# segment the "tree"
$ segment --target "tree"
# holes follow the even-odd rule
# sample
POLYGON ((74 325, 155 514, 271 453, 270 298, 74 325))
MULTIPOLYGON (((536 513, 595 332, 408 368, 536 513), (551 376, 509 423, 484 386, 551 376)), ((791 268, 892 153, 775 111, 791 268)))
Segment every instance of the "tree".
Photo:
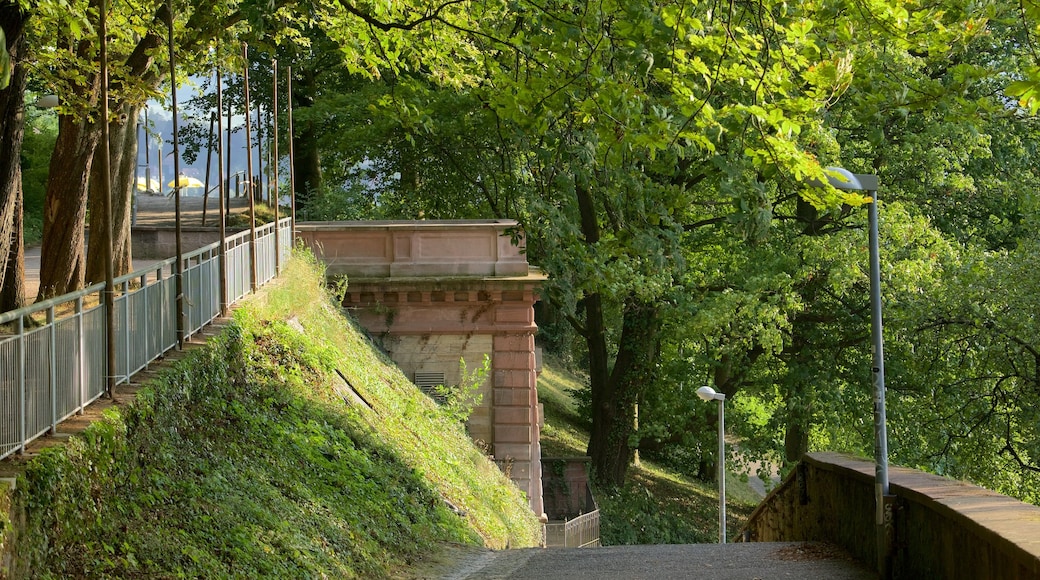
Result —
MULTIPOLYGON (((523 163, 537 194, 528 228, 534 240, 552 240, 553 250, 534 247, 551 280, 547 293, 585 339, 590 370, 593 424, 589 450, 598 481, 614 485, 622 483, 631 453, 633 403, 656 376, 663 314, 690 289, 682 287, 684 237, 689 232, 733 222, 748 241, 760 241, 770 218, 768 192, 784 182, 794 189, 809 176, 823 175, 816 159, 798 145, 798 133, 817 124, 815 114, 848 83, 849 64, 840 58, 818 61, 819 47, 809 35, 811 13, 771 3, 738 3, 723 11, 677 3, 613 2, 541 6, 530 4, 515 20, 516 49, 505 57, 489 101, 530 153, 523 163)), ((812 199, 821 205, 840 201, 833 191, 812 199)))
MULTIPOLYGON (((795 462, 810 447, 871 452, 870 421, 864 425, 862 409, 869 408, 863 360, 869 362, 863 213, 850 208, 819 208, 793 196, 789 188, 768 188, 763 206, 771 208, 768 244, 746 245, 703 233, 686 245, 692 321, 671 324, 662 346, 669 360, 663 382, 653 385, 640 408, 640 447, 651 451, 664 445, 664 454, 696 447, 689 434, 703 430, 703 412, 669 391, 676 384, 711 384, 732 397, 731 412, 745 414, 730 424, 743 436, 742 451, 779 462, 795 462)), ((1010 29, 993 20, 988 23, 947 3, 944 14, 923 11, 901 25, 915 33, 890 38, 880 29, 884 43, 842 44, 849 30, 839 29, 824 47, 834 55, 848 47, 857 66, 848 90, 823 111, 826 131, 802 130, 799 143, 814 152, 823 164, 840 164, 862 172, 879 173, 882 182, 886 236, 885 272, 912 273, 899 290, 887 290, 886 298, 905 306, 919 293, 942 291, 935 281, 934 264, 958 255, 948 247, 952 241, 1003 247, 1025 231, 1028 199, 1018 194, 1018 180, 1031 181, 1031 125, 1005 107, 1000 96, 1002 75, 1015 67, 1016 52, 1007 50, 1010 29), (913 255, 928 246, 939 257, 913 255), (913 223, 916 235, 894 234, 913 223)), ((888 321, 887 328, 902 339, 891 345, 896 351, 913 344, 913 334, 888 321)), ((845 20, 864 39, 878 23, 845 20)), ((905 360, 890 367, 891 384, 898 385, 905 360)), ((886 316, 900 317, 901 309, 888 307, 886 316)))
POLYGON ((12 0, 0 1, 0 49, 3 53, 0 59, 0 122, 0 141, 5 152, 0 158, 0 312, 16 309, 22 305, 24 289, 24 259, 22 215, 23 197, 21 185, 20 153, 24 129, 23 115, 26 69, 23 61, 26 48, 25 35, 25 26, 29 15, 20 3, 12 0))

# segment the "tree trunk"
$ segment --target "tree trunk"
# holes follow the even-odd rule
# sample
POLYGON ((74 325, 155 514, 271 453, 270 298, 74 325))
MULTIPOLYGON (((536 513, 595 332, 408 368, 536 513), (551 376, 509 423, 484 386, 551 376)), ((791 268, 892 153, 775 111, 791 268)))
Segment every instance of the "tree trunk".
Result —
POLYGON ((657 306, 630 298, 625 304, 620 342, 613 368, 606 383, 598 386, 593 381, 593 426, 589 449, 594 477, 600 485, 622 486, 632 457, 630 441, 635 432, 632 419, 637 398, 653 379, 659 350, 660 332, 659 312, 657 306), (601 393, 597 402, 597 389, 601 393))
MULTIPOLYGON (((67 115, 59 117, 59 131, 51 161, 46 196, 38 300, 49 298, 77 290, 83 287, 85 274, 84 225, 86 213, 88 178, 91 170, 94 152, 100 139, 100 124, 86 120, 79 120, 67 115)), ((95 77, 91 90, 97 95, 98 83, 95 77)))
MULTIPOLYGON (((88 198, 88 186, 95 152, 103 130, 97 119, 77 118, 79 116, 64 115, 59 118, 59 132, 51 162, 46 195, 40 275, 41 281, 38 299, 52 297, 82 288, 86 273, 84 225, 88 198)), ((124 62, 128 76, 140 77, 150 84, 159 80, 150 69, 161 36, 155 31, 164 29, 156 26, 140 40, 124 62)), ((98 111, 97 103, 100 95, 100 74, 86 78, 75 92, 90 97, 85 111, 98 111)), ((168 6, 164 2, 156 10, 153 22, 157 25, 168 21, 170 15, 168 6)), ((133 179, 120 177, 113 173, 113 182, 117 191, 133 186, 133 179)), ((94 45, 84 41, 74 49, 81 58, 89 58, 94 45)), ((115 220, 120 220, 119 215, 126 211, 114 208, 115 220)), ((122 233, 128 233, 125 228, 116 228, 116 239, 122 233)), ((118 258, 116 262, 118 270, 124 258, 118 258)), ((97 7, 96 0, 90 0, 90 7, 97 7)), ((129 243, 122 254, 129 256, 129 243)), ((112 142, 119 143, 118 136, 112 142)))
POLYGON ((611 430, 615 420, 613 402, 615 398, 610 378, 604 315, 601 296, 597 293, 585 297, 583 301, 586 316, 585 337, 589 359, 589 376, 591 392, 591 404, 592 418, 589 443, 587 453, 592 459, 594 480, 602 484, 615 484, 612 475, 608 475, 612 463, 604 458, 608 453, 611 430))
MULTIPOLYGON (((112 195, 113 270, 116 277, 129 273, 132 269, 131 226, 133 193, 137 160, 137 131, 135 122, 141 107, 122 104, 116 120, 110 124, 111 191, 112 195)), ((95 163, 92 168, 89 203, 90 217, 90 232, 104 232, 101 166, 95 163)), ((91 236, 88 249, 86 278, 89 284, 105 280, 103 236, 91 236)))
MULTIPOLYGON (((293 158, 296 189, 295 193, 297 208, 306 218, 306 209, 310 200, 321 191, 323 184, 319 146, 319 133, 317 124, 311 120, 304 120, 295 122, 293 140, 293 158)), ((312 107, 314 103, 315 85, 314 72, 305 69, 299 80, 293 83, 293 94, 289 97, 294 100, 294 109, 312 107)))
MULTIPOLYGON (((592 402, 592 424, 587 454, 591 457, 593 479, 602 486, 622 486, 631 458, 630 438, 634 433, 633 421, 634 407, 640 393, 652 378, 658 352, 660 323, 656 306, 645 304, 631 298, 624 304, 622 334, 613 368, 609 370, 609 358, 605 314, 601 294, 593 293, 586 296, 582 302, 586 316, 584 332, 589 355, 589 367, 592 402)), ((581 221, 581 227, 585 243, 591 246, 599 242, 601 233, 592 192, 587 187, 577 184, 575 190, 581 221)))
POLYGON ((6 36, 6 47, 14 66, 8 87, 0 92, 0 150, 5 152, 0 158, 0 313, 24 306, 24 273, 23 208, 20 162, 22 142, 24 133, 24 92, 26 84, 26 72, 21 63, 25 46, 24 26, 28 17, 15 2, 5 1, 0 4, 0 27, 6 36))

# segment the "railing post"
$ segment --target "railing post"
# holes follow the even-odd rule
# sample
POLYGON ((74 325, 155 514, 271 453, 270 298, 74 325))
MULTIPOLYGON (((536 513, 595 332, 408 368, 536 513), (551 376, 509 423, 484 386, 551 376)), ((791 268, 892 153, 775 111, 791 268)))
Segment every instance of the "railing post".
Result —
POLYGON ((77 404, 77 414, 81 415, 84 413, 85 403, 87 396, 87 383, 88 385, 86 366, 86 342, 83 319, 83 301, 82 296, 78 296, 75 303, 76 323, 76 334, 77 342, 79 346, 77 356, 78 366, 79 390, 77 404))
POLYGON ((20 315, 17 319, 18 345, 18 369, 20 400, 19 403, 20 408, 19 419, 19 444, 18 453, 23 454, 25 450, 26 436, 26 402, 27 396, 26 373, 26 355, 25 332, 24 317, 20 315))
MULTIPOLYGON (((122 287, 122 298, 124 315, 122 329, 121 329, 124 341, 124 356, 125 374, 122 379, 128 384, 132 367, 132 355, 130 324, 131 320, 130 313, 130 291, 129 280, 124 280, 121 285, 122 287)), ((142 293, 145 287, 142 283, 142 293)), ((116 384, 122 382, 117 379, 116 384)))
MULTIPOLYGON (((142 302, 141 309, 144 313, 142 324, 143 324, 143 333, 147 340, 151 340, 151 321, 149 303, 149 292, 147 286, 147 275, 142 275, 139 279, 142 297, 142 302)), ((147 350, 147 356, 150 360, 152 352, 149 347, 147 350)), ((160 350, 161 348, 161 338, 160 340, 160 350)), ((129 384, 129 375, 127 381, 129 384)), ((159 281, 157 276, 157 283, 159 281)))
POLYGON ((54 316, 54 307, 47 308, 47 320, 49 349, 48 347, 49 360, 48 387, 50 394, 51 411, 50 415, 50 434, 56 433, 57 419, 57 380, 56 376, 57 372, 57 355, 56 332, 54 316))

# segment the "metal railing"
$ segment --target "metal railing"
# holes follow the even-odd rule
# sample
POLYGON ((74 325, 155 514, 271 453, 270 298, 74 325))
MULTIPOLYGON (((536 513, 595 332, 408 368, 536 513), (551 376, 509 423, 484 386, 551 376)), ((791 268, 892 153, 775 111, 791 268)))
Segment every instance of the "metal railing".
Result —
POLYGON ((600 546, 600 513, 592 494, 592 490, 586 481, 585 486, 587 512, 562 522, 551 521, 545 525, 546 541, 546 547, 558 547, 575 548, 596 547, 600 546))
MULTIPOLYGON (((105 392, 108 380, 105 313, 101 297, 106 285, 96 284, 79 291, 44 301, 21 309, 0 314, 0 459, 24 450, 27 443, 54 430, 60 422, 81 411, 105 392)), ((176 257, 115 279, 116 368, 112 374, 118 384, 127 383, 131 376, 177 345, 175 281, 176 257)), ((251 292, 251 248, 256 246, 258 287, 275 278, 275 233, 283 264, 290 254, 292 234, 289 218, 257 228, 256 242, 251 247, 248 230, 228 238, 224 241, 228 306, 251 292)), ((182 282, 185 310, 185 339, 193 335, 218 316, 222 310, 220 284, 220 242, 182 255, 182 282)))

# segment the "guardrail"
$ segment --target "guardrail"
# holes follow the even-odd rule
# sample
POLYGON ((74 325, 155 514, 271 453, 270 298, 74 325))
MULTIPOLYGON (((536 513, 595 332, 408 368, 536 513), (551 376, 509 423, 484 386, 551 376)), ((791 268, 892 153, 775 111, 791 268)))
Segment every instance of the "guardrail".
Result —
POLYGON ((585 486, 585 493, 586 503, 585 508, 587 512, 562 522, 551 521, 545 525, 546 541, 546 547, 551 548, 558 547, 575 548, 596 547, 600 546, 600 513, 592 494, 592 490, 586 481, 585 486))
MULTIPOLYGON (((24 450, 27 443, 54 430, 60 422, 79 412, 105 392, 108 376, 106 349, 106 319, 102 295, 106 285, 96 284, 75 292, 0 315, 0 459, 24 450)), ((185 317, 184 338, 191 337, 222 312, 221 275, 226 276, 228 306, 252 292, 251 251, 255 246, 258 287, 276 277, 276 247, 283 263, 292 248, 290 218, 258 227, 254 245, 247 230, 224 240, 224 267, 221 273, 219 241, 181 256, 185 317)), ((128 382, 131 376, 176 346, 176 258, 171 258, 114 280, 115 294, 113 302, 116 336, 116 385, 128 382)))

